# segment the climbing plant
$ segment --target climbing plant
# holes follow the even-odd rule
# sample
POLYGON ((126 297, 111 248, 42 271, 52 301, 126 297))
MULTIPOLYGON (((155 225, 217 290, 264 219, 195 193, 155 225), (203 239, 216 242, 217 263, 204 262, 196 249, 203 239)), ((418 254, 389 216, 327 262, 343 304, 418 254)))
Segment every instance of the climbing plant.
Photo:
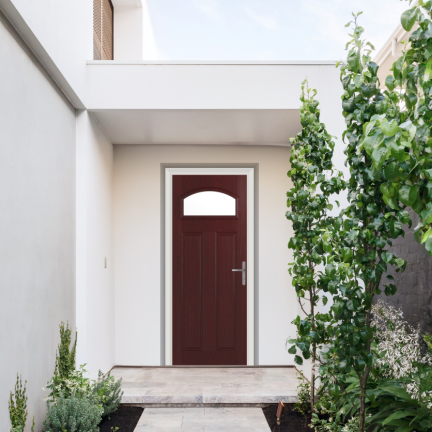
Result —
MULTIPOLYGON (((345 152, 350 172, 348 187, 348 207, 341 212, 343 223, 340 230, 330 226, 326 234, 331 248, 323 276, 320 281, 324 291, 328 291, 333 295, 332 316, 328 329, 331 341, 327 356, 337 360, 337 372, 346 374, 352 372, 357 375, 360 386, 358 418, 360 432, 365 431, 366 391, 370 374, 376 362, 371 321, 371 309, 374 296, 381 293, 381 286, 387 296, 396 293, 392 275, 388 275, 385 283, 382 278, 390 265, 396 267, 396 271, 404 270, 406 262, 387 250, 392 244, 392 240, 404 235, 401 224, 410 223, 409 213, 392 200, 395 192, 391 190, 386 177, 392 168, 388 168, 400 151, 401 141, 408 145, 414 141, 411 124, 406 122, 407 115, 400 110, 397 98, 392 90, 380 91, 378 76, 378 65, 371 60, 372 45, 361 38, 365 29, 358 25, 359 14, 353 14, 354 19, 346 25, 352 29, 347 47, 348 52, 347 61, 339 63, 343 87, 342 106, 347 128, 343 135, 347 145, 345 152)), ((335 362, 321 366, 321 374, 335 375, 335 362)), ((337 395, 340 390, 336 379, 328 381, 330 394, 337 395)))
POLYGON ((293 282, 304 317, 297 316, 294 322, 297 328, 297 338, 289 341, 292 345, 288 351, 292 354, 300 353, 295 358, 296 363, 301 365, 304 359, 311 359, 311 378, 310 407, 313 412, 315 392, 315 365, 318 351, 326 341, 326 323, 329 315, 318 312, 319 302, 327 303, 327 296, 321 295, 321 290, 318 282, 319 278, 318 266, 326 263, 325 253, 330 246, 323 237, 323 233, 329 224, 336 223, 334 218, 328 217, 328 211, 334 207, 330 202, 330 195, 341 191, 345 186, 341 173, 334 170, 332 159, 335 144, 320 118, 319 102, 315 98, 317 92, 308 88, 308 83, 304 80, 302 87, 300 114, 301 118, 302 131, 291 140, 291 169, 287 172, 293 183, 293 187, 287 193, 287 204, 291 211, 287 211, 286 216, 293 224, 294 235, 289 242, 289 248, 293 250, 294 262, 290 264, 289 272, 293 277, 293 282))

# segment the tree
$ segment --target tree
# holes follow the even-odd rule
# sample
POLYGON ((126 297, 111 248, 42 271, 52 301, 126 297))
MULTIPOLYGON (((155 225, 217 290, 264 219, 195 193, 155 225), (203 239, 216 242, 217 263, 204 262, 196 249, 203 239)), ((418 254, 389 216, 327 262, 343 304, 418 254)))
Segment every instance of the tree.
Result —
POLYGON ((299 349, 301 356, 295 356, 296 363, 302 365, 303 359, 311 359, 311 394, 310 405, 313 412, 315 393, 315 367, 318 349, 327 341, 326 332, 326 323, 328 316, 319 312, 318 307, 320 300, 327 304, 327 298, 320 295, 318 266, 326 263, 325 252, 329 252, 329 244, 323 235, 329 224, 335 223, 335 219, 328 216, 327 212, 334 207, 330 202, 330 195, 341 191, 345 186, 341 173, 334 170, 332 159, 335 144, 320 120, 319 102, 315 98, 317 92, 308 88, 307 80, 302 85, 301 106, 300 110, 301 116, 302 131, 291 140, 291 169, 287 172, 294 185, 287 194, 288 199, 287 204, 292 209, 286 213, 287 219, 293 222, 294 235, 289 242, 289 248, 293 250, 294 262, 289 270, 304 317, 297 316, 293 323, 297 326, 297 338, 289 341, 292 345, 288 353, 296 354, 299 349))
MULTIPOLYGON (((398 140, 404 140, 409 144, 413 139, 410 126, 405 124, 406 114, 400 111, 391 92, 379 90, 378 65, 372 61, 370 56, 373 46, 361 39, 364 29, 357 24, 359 14, 353 14, 354 20, 346 25, 352 27, 351 39, 347 44, 348 54, 346 63, 339 63, 343 87, 342 106, 347 128, 343 136, 348 142, 345 152, 350 170, 350 178, 348 184, 348 207, 341 212, 343 219, 342 229, 328 232, 329 241, 333 247, 332 255, 328 259, 322 284, 333 295, 334 303, 331 308, 333 319, 328 328, 331 339, 329 354, 338 359, 338 372, 347 373, 353 370, 359 379, 361 389, 359 405, 359 432, 365 431, 366 393, 369 376, 376 360, 371 323, 371 310, 374 296, 381 293, 380 285, 389 265, 403 271, 406 265, 405 261, 396 257, 385 248, 392 245, 392 240, 404 234, 401 224, 411 222, 408 212, 388 200, 393 197, 382 192, 386 187, 386 171, 389 164, 393 162, 392 156, 398 151, 398 140)), ((396 293, 396 286, 392 283, 393 277, 387 276, 389 283, 384 286, 387 296, 396 293)), ((329 391, 338 394, 337 380, 329 391)), ((322 372, 328 374, 334 373, 323 367, 322 372)))

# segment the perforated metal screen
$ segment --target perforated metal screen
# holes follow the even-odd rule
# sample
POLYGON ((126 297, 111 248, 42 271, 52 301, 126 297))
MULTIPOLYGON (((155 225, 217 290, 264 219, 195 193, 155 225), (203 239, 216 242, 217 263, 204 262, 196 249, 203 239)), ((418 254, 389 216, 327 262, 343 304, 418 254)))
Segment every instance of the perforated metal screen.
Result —
POLYGON ((113 51, 113 6, 111 0, 93 0, 93 60, 114 60, 113 51))

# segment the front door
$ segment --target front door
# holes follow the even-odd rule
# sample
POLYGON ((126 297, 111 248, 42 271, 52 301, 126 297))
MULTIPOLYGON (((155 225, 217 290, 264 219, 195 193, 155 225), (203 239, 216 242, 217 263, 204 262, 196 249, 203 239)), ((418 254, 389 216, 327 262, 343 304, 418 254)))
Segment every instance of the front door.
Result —
POLYGON ((247 184, 245 175, 173 175, 173 365, 246 365, 246 244, 247 240, 246 201, 247 184))

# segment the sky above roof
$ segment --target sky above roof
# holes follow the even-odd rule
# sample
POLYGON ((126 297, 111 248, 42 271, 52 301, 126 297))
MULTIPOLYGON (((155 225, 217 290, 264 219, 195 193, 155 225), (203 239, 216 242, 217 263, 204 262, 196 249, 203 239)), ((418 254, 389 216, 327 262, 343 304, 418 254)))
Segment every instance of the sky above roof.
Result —
POLYGON ((339 60, 346 57, 345 45, 349 38, 345 25, 352 17, 351 12, 363 11, 360 23, 365 29, 365 38, 372 42, 378 50, 386 41, 399 23, 401 13, 408 8, 408 2, 397 0, 208 0, 147 0, 150 12, 160 59, 169 60, 339 60))

